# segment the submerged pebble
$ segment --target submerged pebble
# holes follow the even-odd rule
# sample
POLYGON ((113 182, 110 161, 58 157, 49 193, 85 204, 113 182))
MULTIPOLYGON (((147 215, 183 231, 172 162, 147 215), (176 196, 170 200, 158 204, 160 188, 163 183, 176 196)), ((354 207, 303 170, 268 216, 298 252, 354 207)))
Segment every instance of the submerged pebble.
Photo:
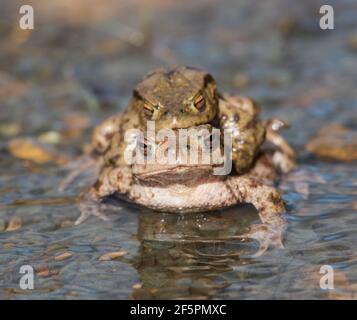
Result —
POLYGON ((49 162, 54 160, 55 158, 54 152, 48 149, 45 145, 41 143, 37 140, 32 138, 17 138, 9 141, 8 146, 8 150, 11 155, 17 158, 28 160, 41 164, 49 162))
POLYGON ((46 265, 42 265, 36 268, 35 267, 36 273, 36 275, 42 277, 48 277, 53 275, 57 275, 59 272, 59 270, 51 268, 50 266, 46 265))
POLYGON ((40 135, 39 136, 38 138, 40 142, 45 143, 54 144, 58 144, 61 140, 61 136, 59 132, 53 131, 47 131, 49 132, 45 132, 40 135))
POLYGON ((310 152, 319 157, 331 159, 341 161, 350 161, 357 160, 357 131, 351 129, 339 124, 331 124, 322 128, 314 138, 307 144, 306 149, 310 152))
POLYGON ((22 221, 21 217, 16 217, 16 216, 12 218, 11 218, 8 225, 6 229, 6 231, 15 231, 21 228, 22 226, 22 221))
POLYGON ((59 226, 60 228, 64 228, 68 227, 73 226, 74 222, 73 221, 69 219, 64 219, 66 220, 61 221, 59 226))
POLYGON ((115 259, 123 256, 127 254, 127 251, 123 250, 122 251, 110 252, 107 253, 101 256, 100 256, 99 260, 102 261, 107 261, 115 259))
POLYGON ((8 123, 6 124, 1 124, 0 127, 0 135, 2 135, 6 137, 12 137, 18 135, 21 131, 21 125, 18 123, 8 123))
POLYGON ((61 254, 54 257, 54 260, 58 261, 62 261, 67 259, 73 256, 73 254, 69 252, 65 252, 61 254))

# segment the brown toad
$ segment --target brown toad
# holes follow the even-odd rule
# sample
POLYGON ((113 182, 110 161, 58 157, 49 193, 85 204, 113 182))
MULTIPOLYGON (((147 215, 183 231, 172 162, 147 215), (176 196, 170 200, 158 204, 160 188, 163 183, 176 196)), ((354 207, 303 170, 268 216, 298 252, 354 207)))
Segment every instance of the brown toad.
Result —
MULTIPOLYGON (((235 97, 217 93, 216 85, 211 75, 199 70, 185 67, 179 67, 168 71, 159 70, 148 75, 134 90, 133 98, 124 112, 108 119, 96 128, 92 141, 93 149, 99 168, 99 175, 96 183, 83 197, 81 204, 82 215, 77 222, 78 224, 91 214, 104 218, 98 204, 108 196, 113 195, 158 211, 171 212, 194 212, 215 210, 242 203, 250 203, 256 208, 263 223, 252 227, 248 233, 242 236, 257 239, 261 245, 260 253, 265 251, 269 245, 282 246, 281 237, 285 224, 281 214, 285 212, 285 206, 279 192, 273 186, 277 171, 287 172, 294 166, 294 152, 287 143, 277 132, 284 124, 277 120, 264 123, 259 119, 259 107, 248 97, 235 97), (147 130, 147 120, 155 122, 156 130, 164 128, 173 129, 177 138, 179 130, 187 128, 227 131, 232 136, 231 157, 235 171, 222 175, 216 175, 213 170, 223 162, 209 164, 200 162, 194 164, 177 161, 170 164, 162 164, 161 160, 152 164, 128 163, 124 156, 128 146, 125 136, 129 129, 147 130), (266 137, 273 148, 261 148, 266 137)), ((167 141, 160 141, 155 150, 156 159, 160 160, 168 149, 167 141)), ((144 150, 149 147, 144 140, 144 150)), ((224 149, 224 144, 219 147, 224 149)))
POLYGON ((111 117, 98 126, 94 133, 92 143, 95 150, 104 155, 107 162, 124 164, 123 158, 124 134, 128 129, 137 128, 145 130, 148 121, 155 121, 155 126, 157 130, 164 128, 170 128, 174 129, 191 127, 209 123, 216 127, 228 130, 232 133, 233 139, 232 159, 236 172, 241 173, 249 170, 265 137, 265 127, 259 119, 259 108, 254 101, 246 97, 232 97, 228 95, 218 93, 216 83, 211 75, 198 69, 186 67, 178 67, 170 70, 157 70, 147 75, 134 89, 132 99, 124 112, 111 117))

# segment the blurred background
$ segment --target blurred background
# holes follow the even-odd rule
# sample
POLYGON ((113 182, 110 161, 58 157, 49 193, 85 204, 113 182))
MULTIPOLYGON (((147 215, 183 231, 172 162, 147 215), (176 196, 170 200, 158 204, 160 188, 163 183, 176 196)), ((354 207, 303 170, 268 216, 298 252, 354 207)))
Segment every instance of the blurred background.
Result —
MULTIPOLYGON (((0 29, 1 41, 0 55, 1 81, 1 122, 9 118, 23 122, 25 129, 31 132, 44 130, 47 124, 53 129, 52 119, 58 120, 57 126, 71 112, 95 114, 94 119, 102 118, 102 114, 123 108, 131 94, 131 90, 144 74, 160 66, 183 64, 200 67, 211 72, 218 82, 220 89, 250 95, 263 105, 264 109, 283 107, 289 110, 289 119, 294 109, 305 109, 304 115, 310 113, 304 124, 304 131, 309 127, 316 125, 315 116, 333 117, 337 121, 352 120, 350 111, 356 103, 354 96, 357 63, 356 2, 352 0, 330 1, 335 10, 335 30, 320 30, 319 25, 319 9, 323 1, 298 1, 280 0, 258 1, 172 1, 155 0, 146 2, 140 1, 81 0, 73 1, 6 1, 2 2, 0 29), (20 5, 27 3, 33 5, 35 18, 35 30, 21 30, 18 26, 20 5)), ((299 132, 302 142, 307 138, 303 132, 299 132)))
MULTIPOLYGON (((356 164, 335 161, 357 159, 356 131, 357 123, 357 2, 353 0, 330 0, 335 12, 335 30, 320 30, 319 25, 319 9, 326 1, 263 0, 185 1, 161 0, 142 1, 136 0, 36 0, 28 1, 2 0, 0 14, 0 173, 0 274, 8 275, 8 282, 0 282, 0 296, 7 298, 140 298, 144 297, 257 298, 355 298, 356 258, 353 252, 356 238, 357 178, 356 164), (183 248, 173 240, 157 246, 144 244, 146 234, 151 240, 152 223, 165 221, 167 230, 177 230, 179 221, 154 214, 151 221, 141 216, 137 209, 130 208, 107 224, 94 219, 79 227, 74 227, 73 222, 78 215, 74 199, 86 185, 80 182, 63 195, 58 195, 57 186, 64 174, 59 167, 81 153, 88 144, 92 128, 107 116, 125 108, 133 87, 146 73, 158 67, 180 64, 199 67, 213 74, 220 90, 250 96, 261 104, 264 118, 277 116, 291 123, 292 127, 285 134, 298 153, 301 171, 281 184, 291 211, 285 250, 272 253, 253 261, 232 255, 223 259, 221 254, 197 254, 197 246, 183 248), (345 134, 331 139, 336 145, 330 161, 318 160, 320 152, 326 154, 328 147, 313 156, 304 148, 322 127, 328 135, 330 123, 337 123, 345 134), (10 273, 24 263, 35 264, 40 289, 26 294, 17 288, 17 278, 10 273), (336 266, 340 290, 333 293, 322 292, 318 286, 320 265, 327 263, 336 266), (34 7, 34 30, 19 29, 19 7, 28 3, 34 7), (106 252, 126 252, 106 264, 98 262, 98 257, 106 252), (189 250, 190 255, 178 266, 176 258, 189 250), (167 246, 175 249, 172 258, 167 257, 167 246), (168 263, 159 266, 152 257, 168 263), (304 196, 295 191, 297 181, 304 196)), ((219 215, 219 227, 231 234, 232 216, 219 215)), ((179 229, 184 234, 196 230, 195 219, 189 219, 190 231, 179 229)), ((228 250, 239 251, 230 241, 228 250)), ((215 231, 212 221, 207 228, 215 231)))

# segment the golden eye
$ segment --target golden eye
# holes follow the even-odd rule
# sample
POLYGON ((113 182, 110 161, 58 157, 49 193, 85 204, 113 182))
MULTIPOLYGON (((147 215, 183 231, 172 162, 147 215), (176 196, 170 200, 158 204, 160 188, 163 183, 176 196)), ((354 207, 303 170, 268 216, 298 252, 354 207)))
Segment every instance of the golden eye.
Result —
POLYGON ((143 105, 145 114, 148 118, 151 118, 154 112, 154 108, 153 105, 152 105, 148 103, 144 103, 144 107, 143 105))
POLYGON ((201 112, 204 110, 205 106, 205 101, 203 96, 201 95, 197 96, 194 100, 194 105, 197 110, 201 112))
POLYGON ((152 120, 156 120, 160 117, 162 112, 162 108, 161 108, 160 104, 157 104, 153 105, 145 101, 144 106, 145 115, 152 120))

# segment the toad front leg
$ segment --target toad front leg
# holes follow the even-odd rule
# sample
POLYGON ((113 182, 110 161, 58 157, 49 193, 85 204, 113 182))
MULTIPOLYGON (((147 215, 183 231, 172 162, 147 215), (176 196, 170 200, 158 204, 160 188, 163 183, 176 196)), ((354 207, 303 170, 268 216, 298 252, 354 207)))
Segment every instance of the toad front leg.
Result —
POLYGON ((247 175, 242 176, 233 176, 228 178, 227 184, 234 195, 236 197, 237 203, 251 203, 257 210, 263 224, 255 225, 251 226, 250 231, 246 234, 239 237, 242 238, 249 238, 257 240, 260 245, 260 249, 254 256, 261 256, 270 246, 274 247, 283 248, 282 239, 283 233, 286 227, 286 222, 282 214, 286 211, 285 205, 278 191, 273 187, 266 185, 247 175))
POLYGON ((109 148, 111 141, 113 137, 120 129, 123 116, 122 114, 109 117, 96 127, 92 136, 91 144, 92 150, 98 153, 102 154, 109 148))
POLYGON ((232 159, 236 172, 241 174, 250 169, 259 150, 265 138, 265 126, 259 119, 259 107, 250 98, 246 97, 223 95, 219 101, 219 115, 220 127, 232 134, 232 159))
POLYGON ((275 167, 282 173, 287 173, 291 171, 295 167, 296 161, 296 155, 294 150, 289 144, 285 138, 279 133, 280 130, 289 126, 283 121, 279 119, 274 118, 269 120, 265 123, 266 129, 266 142, 265 144, 269 145, 272 152, 272 160, 275 167))
POLYGON ((130 193, 132 182, 132 177, 131 168, 128 166, 121 166, 115 168, 105 167, 102 171, 96 183, 86 192, 81 195, 79 207, 81 214, 75 223, 77 225, 81 223, 91 216, 95 216, 103 220, 109 220, 101 210, 100 205, 104 198, 117 193, 117 192, 124 195, 130 193))

